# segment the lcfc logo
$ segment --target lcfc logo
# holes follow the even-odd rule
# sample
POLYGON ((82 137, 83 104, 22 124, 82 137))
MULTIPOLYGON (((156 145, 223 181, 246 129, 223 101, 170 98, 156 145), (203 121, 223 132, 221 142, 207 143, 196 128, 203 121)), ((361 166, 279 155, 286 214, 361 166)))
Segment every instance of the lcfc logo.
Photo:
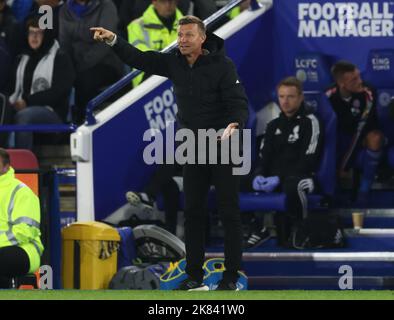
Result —
POLYGON ((296 68, 311 68, 316 69, 317 67, 317 59, 295 59, 296 68))
POLYGON ((289 135, 288 140, 289 143, 293 143, 297 141, 299 138, 299 125, 298 125, 293 128, 293 133, 289 135))
POLYGON ((298 69, 300 70, 297 70, 296 74, 296 78, 301 81, 304 82, 307 80, 307 75, 305 71, 302 69, 298 69))
POLYGON ((296 74, 296 78, 303 82, 307 81, 312 82, 318 82, 319 77, 317 71, 318 63, 317 59, 311 58, 299 59, 301 58, 296 58, 295 60, 296 74))

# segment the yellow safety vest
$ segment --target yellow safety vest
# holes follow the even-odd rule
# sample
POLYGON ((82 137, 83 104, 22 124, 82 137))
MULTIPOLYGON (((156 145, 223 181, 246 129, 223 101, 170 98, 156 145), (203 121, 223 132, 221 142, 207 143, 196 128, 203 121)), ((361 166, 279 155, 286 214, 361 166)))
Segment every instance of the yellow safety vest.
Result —
POLYGON ((228 19, 233 19, 241 13, 240 7, 238 6, 237 6, 227 13, 227 16, 230 18, 228 19))
POLYGON ((0 176, 0 248, 13 245, 21 247, 28 255, 30 263, 30 267, 29 272, 34 272, 40 267, 40 258, 44 249, 40 237, 40 206, 38 197, 34 194, 32 190, 19 180, 15 178, 14 169, 10 167, 7 173, 0 176))
MULTIPOLYGON (((128 41, 134 46, 143 51, 153 50, 156 51, 160 51, 177 39, 177 30, 178 22, 183 16, 181 12, 176 8, 176 14, 173 26, 171 32, 165 27, 158 17, 154 9, 153 5, 150 5, 140 18, 136 19, 128 25, 128 41)), ((144 74, 142 73, 133 80, 133 87, 137 86, 142 81, 144 74)))

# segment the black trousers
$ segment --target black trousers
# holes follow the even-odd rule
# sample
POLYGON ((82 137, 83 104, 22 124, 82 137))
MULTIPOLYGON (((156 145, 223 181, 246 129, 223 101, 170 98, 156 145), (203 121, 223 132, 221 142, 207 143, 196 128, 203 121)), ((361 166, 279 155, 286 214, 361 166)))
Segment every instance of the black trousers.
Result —
POLYGON ((224 228, 224 239, 225 271, 222 277, 229 281, 236 281, 238 277, 238 272, 241 268, 242 252, 242 240, 241 223, 239 205, 239 176, 233 175, 231 165, 219 164, 186 164, 183 168, 185 203, 185 231, 186 259, 187 263, 186 272, 188 276, 198 281, 202 280, 204 274, 202 268, 204 262, 206 222, 208 212, 207 207, 208 192, 212 184, 215 188, 217 208, 224 228))
MULTIPOLYGON (((286 195, 286 206, 287 210, 283 213, 279 213, 275 215, 275 222, 277 234, 277 238, 280 245, 285 245, 290 235, 292 226, 298 221, 299 221, 306 217, 308 213, 308 207, 306 194, 314 191, 315 187, 315 182, 311 176, 300 175, 298 176, 291 176, 281 179, 280 185, 273 192, 284 192, 286 195)), ((256 174, 252 173, 243 178, 241 184, 241 191, 254 192, 251 184, 256 174)), ((260 218, 255 215, 253 222, 252 230, 257 232, 261 230, 263 222, 260 218)))
POLYGON ((19 276, 28 273, 30 266, 30 262, 27 254, 22 248, 15 246, 9 246, 0 248, 0 288, 8 288, 10 283, 10 278, 15 276, 19 276))
MULTIPOLYGON (((298 176, 290 176, 285 178, 281 178, 280 185, 272 192, 284 192, 286 195, 287 203, 286 201, 287 214, 295 219, 301 219, 307 217, 307 202, 306 193, 310 193, 314 191, 315 187, 315 182, 311 176, 300 175, 298 176)), ((256 173, 252 173, 247 176, 244 176, 241 181, 241 190, 245 192, 255 192, 252 187, 252 183, 256 173)))
POLYGON ((275 222, 277 234, 277 241, 279 246, 287 246, 292 229, 298 222, 307 217, 308 213, 308 208, 306 194, 314 191, 315 183, 311 177, 301 176, 292 176, 284 179, 281 187, 285 193, 287 201, 286 205, 287 211, 282 214, 280 213, 275 216, 275 222))
POLYGON ((312 193, 315 187, 315 184, 312 178, 303 176, 292 176, 284 179, 282 186, 283 190, 286 195, 287 201, 286 205, 288 214, 298 220, 306 218, 307 214, 307 202, 306 193, 312 193))

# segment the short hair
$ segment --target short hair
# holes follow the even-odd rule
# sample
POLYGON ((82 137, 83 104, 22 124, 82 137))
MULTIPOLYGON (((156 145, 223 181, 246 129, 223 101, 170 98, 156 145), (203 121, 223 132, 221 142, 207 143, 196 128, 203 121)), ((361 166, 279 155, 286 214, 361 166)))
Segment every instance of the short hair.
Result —
POLYGON ((10 158, 9 154, 5 149, 1 148, 0 149, 0 159, 2 160, 3 164, 3 165, 7 165, 10 164, 10 158))
POLYGON ((26 28, 29 29, 29 27, 37 28, 41 28, 39 26, 39 21, 40 17, 37 15, 32 16, 34 17, 29 18, 26 22, 26 28))
POLYGON ((204 22, 196 16, 188 15, 181 18, 178 23, 179 25, 196 24, 197 24, 199 30, 201 34, 205 35, 206 33, 206 28, 204 22))
POLYGON ((332 66, 331 71, 333 78, 336 81, 340 78, 346 73, 350 72, 354 72, 357 68, 357 66, 347 61, 343 60, 337 62, 332 66))
POLYGON ((276 88, 277 88, 278 91, 280 87, 284 86, 291 87, 295 87, 297 90, 299 94, 303 94, 303 85, 301 81, 295 77, 294 76, 290 76, 283 79, 279 82, 276 88))

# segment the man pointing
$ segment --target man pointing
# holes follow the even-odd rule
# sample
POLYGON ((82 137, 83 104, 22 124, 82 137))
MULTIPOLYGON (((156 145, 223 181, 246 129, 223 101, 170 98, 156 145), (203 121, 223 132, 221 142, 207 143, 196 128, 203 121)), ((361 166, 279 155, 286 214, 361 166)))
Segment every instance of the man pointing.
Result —
MULTIPOLYGON (((188 128, 196 134, 198 129, 225 129, 216 146, 221 149, 221 140, 229 138, 235 130, 243 128, 248 116, 248 104, 246 95, 238 77, 234 64, 224 53, 224 40, 213 34, 206 34, 205 25, 198 17, 186 16, 179 20, 178 33, 178 49, 175 54, 163 53, 150 51, 142 52, 111 32, 102 28, 92 28, 95 40, 104 42, 111 46, 121 59, 129 65, 145 72, 169 78, 173 83, 178 106, 177 120, 181 128, 188 128)), ((183 170, 185 198, 185 237, 187 266, 186 271, 188 278, 180 284, 179 290, 208 290, 203 281, 203 270, 205 239, 205 226, 207 211, 207 198, 211 183, 215 186, 218 211, 224 226, 225 262, 225 271, 218 287, 219 290, 237 290, 236 284, 242 260, 242 239, 240 215, 238 202, 239 176, 233 175, 233 165, 221 163, 219 156, 217 164, 196 164, 196 160, 185 164, 183 170)), ((209 149, 204 156, 209 159, 209 149)), ((217 156, 222 153, 217 149, 217 156)))

